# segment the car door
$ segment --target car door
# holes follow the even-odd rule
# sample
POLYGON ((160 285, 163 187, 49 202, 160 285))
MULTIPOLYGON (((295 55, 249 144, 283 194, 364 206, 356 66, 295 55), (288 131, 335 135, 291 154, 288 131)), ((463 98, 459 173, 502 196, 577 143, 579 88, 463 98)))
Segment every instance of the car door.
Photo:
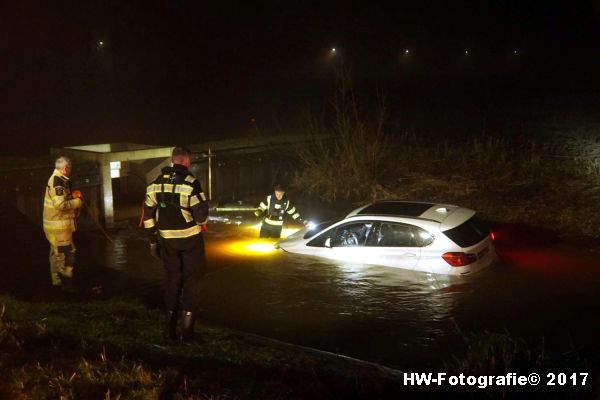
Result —
POLYGON ((418 228, 409 224, 382 221, 375 226, 366 244, 365 249, 373 263, 393 267, 407 269, 414 269, 419 259, 421 250, 419 246, 419 241, 416 236, 418 228))
POLYGON ((349 261, 361 263, 372 263, 369 255, 364 252, 366 243, 372 230, 375 225, 374 221, 353 221, 336 226, 320 235, 306 245, 313 249, 313 255, 343 261, 349 261))

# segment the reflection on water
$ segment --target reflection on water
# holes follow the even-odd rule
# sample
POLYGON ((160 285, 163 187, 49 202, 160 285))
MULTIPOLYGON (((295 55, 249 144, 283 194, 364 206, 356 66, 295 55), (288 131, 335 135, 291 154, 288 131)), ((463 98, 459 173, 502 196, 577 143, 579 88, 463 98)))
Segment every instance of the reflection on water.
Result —
MULTIPOLYGON (((397 365, 409 353, 412 360, 446 334, 456 335, 453 321, 448 323, 454 300, 452 293, 443 291, 453 285, 453 281, 446 277, 362 264, 340 263, 309 257, 300 257, 275 250, 273 240, 258 239, 256 229, 246 226, 223 225, 212 227, 206 237, 208 258, 210 270, 205 279, 199 303, 204 318, 232 327, 274 337, 296 343, 397 365)), ((154 296, 160 301, 163 278, 160 263, 150 258, 143 238, 136 230, 124 229, 114 236, 115 246, 105 245, 107 268, 125 272, 128 278, 124 288, 122 283, 106 290, 118 293, 135 293, 154 296)))
MULTIPOLYGON (((592 280, 589 275, 554 278, 519 266, 518 260, 512 260, 513 265, 500 265, 473 277, 451 277, 376 266, 326 260, 289 254, 272 250, 273 241, 256 239, 257 231, 251 227, 216 224, 206 236, 210 272, 204 281, 200 302, 203 318, 232 327, 296 343, 381 362, 398 367, 433 366, 465 346, 465 335, 486 330, 509 330, 519 335, 540 337, 554 331, 558 337, 578 337, 584 340, 593 333, 587 320, 581 319, 580 312, 592 304, 598 309, 598 296, 589 286, 600 281, 597 273, 592 280)), ((131 290, 160 297, 163 278, 159 263, 149 258, 145 244, 135 232, 125 231, 115 238, 114 269, 126 271, 133 286, 131 290)))
MULTIPOLYGON (((596 343, 593 315, 598 315, 600 299, 597 289, 600 277, 595 259, 567 257, 575 251, 530 249, 506 253, 506 262, 472 277, 450 277, 361 264, 343 263, 273 251, 273 241, 257 240, 258 232, 253 228, 235 224, 213 224, 205 237, 209 269, 198 300, 203 318, 234 328, 403 368, 423 368, 435 366, 466 346, 465 337, 474 332, 508 330, 519 337, 563 341, 570 337, 575 343, 587 345, 596 343), (545 270, 544 258, 557 251, 569 265, 548 262, 549 270, 545 270)), ((98 233, 77 233, 80 284, 100 291, 105 296, 134 296, 157 306, 161 304, 164 273, 159 262, 151 257, 142 233, 129 225, 113 234, 114 244, 109 243, 98 233)), ((47 247, 35 245, 44 251, 32 256, 36 263, 47 262, 47 247)), ((9 277, 13 289, 26 283, 9 277)))
POLYGON ((130 235, 126 235, 126 233, 122 233, 116 237, 112 244, 105 253, 105 266, 121 271, 126 270, 128 264, 127 253, 127 240, 130 235))

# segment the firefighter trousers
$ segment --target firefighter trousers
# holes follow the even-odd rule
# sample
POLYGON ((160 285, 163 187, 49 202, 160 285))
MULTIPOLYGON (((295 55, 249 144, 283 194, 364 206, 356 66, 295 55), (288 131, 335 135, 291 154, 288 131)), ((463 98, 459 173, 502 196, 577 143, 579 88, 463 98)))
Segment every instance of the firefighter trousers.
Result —
POLYGON ((50 250, 49 257, 51 281, 53 286, 60 286, 62 282, 60 277, 72 278, 75 265, 75 253, 76 249, 73 241, 72 232, 69 230, 44 230, 47 239, 50 244, 50 250))
POLYGON ((179 239, 161 239, 161 256, 167 277, 167 281, 165 293, 165 304, 168 311, 175 311, 179 310, 194 311, 197 306, 200 288, 200 281, 206 272, 206 263, 204 241, 201 233, 191 237, 179 239))
POLYGON ((283 226, 284 225, 273 225, 263 221, 260 231, 260 238, 280 238, 283 226))

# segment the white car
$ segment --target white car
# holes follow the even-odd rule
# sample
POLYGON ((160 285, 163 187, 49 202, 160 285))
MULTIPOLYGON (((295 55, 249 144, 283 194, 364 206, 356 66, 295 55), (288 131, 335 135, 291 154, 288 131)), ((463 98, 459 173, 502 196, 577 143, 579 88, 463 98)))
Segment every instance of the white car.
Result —
POLYGON ((322 223, 310 228, 303 229, 279 241, 275 247, 287 252, 316 256, 348 262, 380 265, 439 274, 456 275, 472 274, 489 266, 496 260, 496 256, 489 229, 476 215, 475 211, 454 205, 400 201, 381 201, 358 208, 339 221, 322 223))

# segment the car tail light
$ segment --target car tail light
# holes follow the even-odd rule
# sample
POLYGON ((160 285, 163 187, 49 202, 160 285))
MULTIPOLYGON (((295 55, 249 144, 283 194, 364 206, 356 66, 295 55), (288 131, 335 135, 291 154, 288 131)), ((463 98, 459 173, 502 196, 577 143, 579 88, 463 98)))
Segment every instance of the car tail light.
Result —
POLYGON ((468 265, 475 262, 477 258, 476 254, 471 254, 460 252, 447 252, 442 255, 443 259, 449 264, 454 267, 459 267, 468 265))

